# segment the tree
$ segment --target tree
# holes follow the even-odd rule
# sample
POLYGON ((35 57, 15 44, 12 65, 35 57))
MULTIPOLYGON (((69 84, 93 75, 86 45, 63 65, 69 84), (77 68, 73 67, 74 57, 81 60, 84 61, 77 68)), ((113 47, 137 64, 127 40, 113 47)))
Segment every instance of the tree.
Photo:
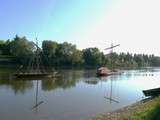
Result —
POLYGON ((79 66, 83 64, 84 63, 83 56, 83 55, 82 51, 78 50, 75 50, 71 56, 72 67, 73 66, 79 66))
POLYGON ((10 40, 5 41, 1 40, 0 41, 0 54, 3 55, 10 55, 10 40))
POLYGON ((10 49, 11 55, 15 56, 20 63, 25 64, 26 64, 29 58, 34 54, 35 47, 33 43, 34 42, 30 42, 25 38, 27 37, 19 37, 17 34, 13 41, 10 42, 10 49))
POLYGON ((71 66, 72 64, 72 56, 73 54, 76 50, 76 46, 66 42, 63 43, 58 45, 58 49, 57 50, 56 55, 58 59, 57 60, 57 65, 61 66, 62 65, 67 66, 71 66))
POLYGON ((47 64, 55 65, 56 63, 57 58, 56 57, 56 52, 58 47, 58 43, 53 41, 46 40, 42 42, 42 48, 44 55, 43 57, 46 57, 46 59, 43 58, 43 59, 46 65, 47 62, 50 62, 47 64))
POLYGON ((84 49, 83 52, 83 56, 85 63, 85 65, 95 67, 101 66, 104 62, 105 64, 104 59, 104 54, 101 52, 100 52, 98 48, 86 48, 88 49, 84 49))
POLYGON ((50 57, 54 55, 55 55, 57 47, 58 47, 58 43, 51 41, 50 41, 46 40, 48 41, 43 41, 42 43, 42 47, 43 51, 46 56, 50 57))
MULTIPOLYGON (((43 55, 41 56, 43 61, 45 64, 43 65, 48 65, 56 67, 78 67, 84 65, 82 66, 91 67, 95 67, 107 65, 109 67, 116 67, 114 68, 121 67, 125 68, 129 67, 131 68, 135 67, 154 66, 160 66, 160 57, 152 55, 139 54, 135 54, 133 55, 129 53, 119 53, 121 54, 114 53, 105 56, 102 52, 100 52, 98 48, 87 48, 83 50, 78 50, 75 45, 72 44, 67 42, 62 43, 58 43, 54 41, 48 40, 46 40, 42 42, 42 51, 43 55)), ((17 34, 16 36, 12 41, 8 40, 6 41, 0 40, 0 52, 1 58, 4 58, 9 57, 6 59, 16 58, 17 61, 13 61, 16 62, 19 64, 27 64, 28 62, 32 57, 35 53, 35 46, 33 42, 28 41, 26 37, 19 37, 17 34)))

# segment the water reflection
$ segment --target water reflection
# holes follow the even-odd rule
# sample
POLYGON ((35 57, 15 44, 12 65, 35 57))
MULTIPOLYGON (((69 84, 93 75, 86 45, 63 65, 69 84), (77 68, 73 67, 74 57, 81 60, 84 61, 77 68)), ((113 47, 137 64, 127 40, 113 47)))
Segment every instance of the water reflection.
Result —
POLYGON ((111 77, 110 81, 110 85, 108 89, 108 91, 106 91, 106 95, 103 97, 108 100, 109 100, 110 104, 113 102, 118 103, 119 103, 119 101, 115 99, 113 94, 116 92, 113 92, 114 87, 113 89, 114 85, 113 87, 113 80, 115 80, 114 77, 111 77))
POLYGON ((42 90, 47 91, 56 90, 54 89, 60 88, 65 89, 73 87, 76 85, 76 80, 75 79, 71 79, 67 80, 68 79, 60 78, 62 79, 57 79, 47 80, 43 80, 41 81, 42 89, 42 90))
POLYGON ((26 91, 27 90, 32 88, 33 86, 33 82, 31 81, 21 80, 23 79, 19 80, 15 80, 11 74, 4 73, 2 74, 1 72, 0 77, 0 86, 4 86, 9 87, 13 90, 15 94, 22 93, 23 95, 26 91))
POLYGON ((86 80, 85 83, 89 84, 94 85, 98 84, 98 81, 96 80, 86 80))
MULTIPOLYGON (((49 91, 54 90, 60 88, 64 89, 75 87, 76 85, 79 81, 83 81, 84 83, 92 85, 96 85, 100 82, 106 82, 110 81, 111 86, 113 85, 112 81, 127 80, 137 76, 143 77, 143 76, 147 77, 156 75, 160 75, 160 69, 156 69, 146 68, 148 69, 136 70, 124 71, 124 73, 120 75, 116 75, 105 77, 96 77, 95 72, 95 70, 81 71, 71 70, 65 71, 67 70, 61 70, 60 72, 62 76, 61 78, 37 78, 38 81, 39 79, 41 84, 41 89, 44 91, 49 91), (83 78, 83 79, 80 78, 84 77, 83 78)), ((27 90, 31 89, 34 85, 33 81, 37 80, 35 79, 27 79, 19 79, 15 78, 12 76, 12 72, 0 72, 0 86, 5 86, 9 87, 13 90, 15 94, 20 93, 24 94, 26 91, 27 90)))
POLYGON ((32 108, 32 110, 35 110, 37 114, 38 110, 38 107, 43 103, 45 102, 43 101, 39 101, 38 98, 39 88, 38 90, 39 84, 38 86, 39 82, 37 79, 36 84, 36 91, 35 100, 35 104, 32 108))
POLYGON ((160 73, 160 69, 153 69, 145 69, 124 71, 124 73, 120 75, 116 75, 105 77, 96 77, 95 70, 68 70, 61 70, 60 72, 62 76, 61 78, 47 79, 42 78, 26 79, 16 79, 11 76, 11 72, 1 72, 3 70, 0 70, 0 85, 1 95, 0 103, 1 107, 0 110, 1 120, 7 120, 14 119, 19 120, 23 119, 24 120, 32 119, 37 120, 43 119, 54 120, 52 119, 61 120, 69 120, 73 119, 78 120, 82 120, 100 113, 112 111, 133 103, 137 101, 137 100, 141 100, 143 95, 142 90, 160 85, 160 79, 159 81, 160 73))
POLYGON ((34 81, 36 81, 36 79, 41 82, 41 89, 45 91, 49 91, 54 90, 58 88, 60 88, 65 89, 70 88, 75 86, 77 81, 77 78, 80 77, 81 73, 77 72, 66 72, 66 70, 61 78, 16 78, 11 74, 13 73, 0 73, 0 86, 5 86, 9 87, 13 90, 15 94, 20 93, 24 94, 26 91, 27 90, 31 89, 34 85, 34 81))

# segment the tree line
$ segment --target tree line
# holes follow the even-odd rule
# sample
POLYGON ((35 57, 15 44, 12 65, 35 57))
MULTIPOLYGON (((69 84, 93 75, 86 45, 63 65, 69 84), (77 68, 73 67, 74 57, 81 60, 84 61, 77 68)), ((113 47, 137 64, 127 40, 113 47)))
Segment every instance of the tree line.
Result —
MULTIPOLYGON (((152 55, 140 54, 120 53, 121 54, 114 53, 107 55, 106 55, 97 48, 95 47, 91 48, 87 48, 82 50, 77 49, 75 45, 72 44, 67 42, 59 43, 55 41, 48 40, 44 40, 43 42, 42 40, 42 56, 41 56, 44 63, 45 64, 49 63, 51 66, 56 67, 83 67, 90 68, 104 66, 120 68, 126 68, 130 67, 131 68, 135 67, 156 66, 160 66, 160 57, 152 55)), ((19 37, 17 34, 13 40, 9 40, 3 41, 5 40, 0 40, 0 57, 9 56, 10 56, 14 57, 17 64, 25 64, 27 65, 29 61, 35 54, 36 47, 35 46, 33 42, 26 39, 28 38, 24 37, 19 37)))

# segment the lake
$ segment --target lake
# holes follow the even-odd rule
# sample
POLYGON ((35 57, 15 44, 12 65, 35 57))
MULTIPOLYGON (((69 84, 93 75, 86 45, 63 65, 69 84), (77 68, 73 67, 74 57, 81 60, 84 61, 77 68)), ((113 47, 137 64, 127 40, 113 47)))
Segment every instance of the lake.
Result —
POLYGON ((3 120, 85 120, 95 116, 96 115, 118 109, 136 102, 144 98, 142 90, 156 87, 160 87, 160 68, 147 68, 136 70, 125 70, 122 74, 105 77, 95 77, 96 70, 64 70, 58 71, 62 74, 62 78, 52 79, 44 79, 38 78, 37 80, 17 79, 13 78, 14 69, 7 69, 1 68, 0 71, 0 119, 3 120))

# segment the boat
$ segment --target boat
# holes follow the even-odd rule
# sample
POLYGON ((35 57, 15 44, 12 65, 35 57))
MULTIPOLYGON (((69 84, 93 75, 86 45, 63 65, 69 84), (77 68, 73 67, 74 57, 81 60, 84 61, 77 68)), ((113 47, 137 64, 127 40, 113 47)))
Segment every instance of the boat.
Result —
POLYGON ((97 76, 108 76, 112 74, 112 72, 106 67, 101 67, 97 70, 97 74, 96 72, 97 76))
POLYGON ((152 89, 145 90, 141 91, 143 92, 145 96, 159 96, 160 94, 160 88, 156 88, 152 89))
POLYGON ((97 70, 97 74, 96 72, 97 76, 106 76, 115 75, 119 75, 123 73, 123 72, 117 69, 113 69, 112 71, 110 70, 106 67, 101 67, 97 70))

